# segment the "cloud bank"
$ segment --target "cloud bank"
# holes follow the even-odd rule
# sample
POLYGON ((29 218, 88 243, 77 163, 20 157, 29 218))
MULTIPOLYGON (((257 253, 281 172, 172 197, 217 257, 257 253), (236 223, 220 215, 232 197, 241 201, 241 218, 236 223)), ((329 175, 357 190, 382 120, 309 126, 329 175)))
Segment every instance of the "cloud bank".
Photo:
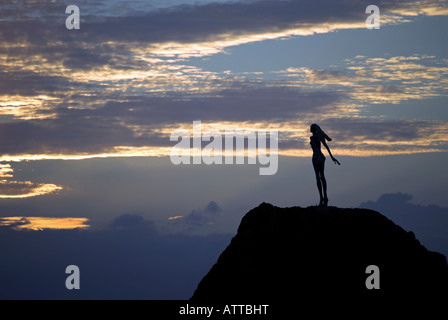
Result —
MULTIPOLYGON (((101 157, 168 156, 172 144, 168 138, 171 131, 178 128, 189 128, 195 119, 222 129, 229 127, 279 129, 279 154, 291 156, 310 156, 308 126, 317 121, 336 137, 334 147, 340 155, 363 156, 419 153, 424 152, 446 152, 448 144, 446 120, 388 119, 362 116, 362 110, 367 107, 386 103, 397 104, 446 96, 448 69, 445 62, 428 55, 377 57, 355 56, 323 69, 292 66, 286 69, 246 74, 229 71, 220 72, 206 70, 191 65, 189 59, 223 53, 233 46, 273 39, 279 40, 349 29, 365 28, 367 0, 346 2, 297 0, 293 1, 225 1, 210 3, 201 1, 191 5, 179 1, 146 3, 141 1, 78 1, 83 20, 81 29, 74 32, 64 29, 66 3, 58 2, 48 4, 26 1, 0 5, 2 15, 0 38, 0 118, 0 162, 48 159, 81 159, 101 157)), ((380 1, 382 25, 411 23, 417 16, 448 15, 446 2, 428 1, 380 1)), ((31 185, 27 182, 2 181, 2 194, 13 196, 54 192, 58 186, 31 185)))

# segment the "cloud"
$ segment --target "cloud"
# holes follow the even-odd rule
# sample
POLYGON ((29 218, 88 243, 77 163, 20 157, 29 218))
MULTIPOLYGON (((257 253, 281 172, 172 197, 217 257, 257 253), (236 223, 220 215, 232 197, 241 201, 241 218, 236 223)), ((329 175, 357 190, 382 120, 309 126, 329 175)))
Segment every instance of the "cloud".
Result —
POLYGON ((1 164, 0 162, 0 178, 8 178, 13 177, 12 172, 13 174, 13 169, 12 169, 10 164, 1 164))
POLYGON ((206 274, 230 240, 231 235, 190 236, 182 235, 165 235, 151 229, 151 221, 143 220, 134 215, 124 215, 112 222, 113 227, 100 230, 65 230, 17 231, 5 226, 0 226, 0 249, 2 262, 0 266, 0 282, 2 286, 0 293, 0 299, 120 299, 170 300, 187 299, 191 296, 202 277, 206 274), (81 290, 67 290, 64 285, 66 277, 65 268, 73 264, 79 267, 81 275, 81 290))
POLYGON ((24 71, 14 70, 13 77, 11 77, 11 72, 0 72, 0 84, 3 89, 1 94, 29 96, 36 96, 40 94, 45 94, 59 89, 64 85, 66 86, 69 82, 67 78, 59 75, 47 75, 38 73, 31 71, 24 71))
POLYGON ((192 210, 189 214, 186 215, 169 217, 168 219, 168 223, 163 224, 164 228, 166 228, 168 232, 172 233, 193 234, 191 235, 202 234, 207 231, 213 230, 211 228, 215 223, 221 216, 222 210, 218 204, 214 201, 210 201, 206 206, 192 210))
POLYGON ((192 96, 186 100, 180 100, 173 97, 140 97, 128 102, 109 101, 102 107, 84 110, 61 108, 56 109, 57 119, 45 119, 0 123, 0 130, 2 134, 2 160, 15 155, 52 155, 57 158, 73 155, 78 156, 120 154, 114 147, 170 147, 169 134, 162 133, 165 126, 173 129, 183 124, 191 125, 192 121, 199 119, 210 122, 226 120, 237 124, 244 120, 251 123, 264 122, 280 122, 290 118, 299 117, 327 107, 339 101, 341 97, 336 94, 320 92, 306 93, 286 88, 276 87, 262 89, 250 87, 244 88, 223 90, 210 97, 192 96))
POLYGON ((172 220, 183 218, 183 216, 172 216, 167 219, 172 220))
POLYGON ((210 201, 204 208, 196 209, 194 210, 182 220, 192 226, 202 226, 212 224, 216 218, 217 215, 222 211, 218 204, 214 201, 210 201))
POLYGON ((353 102, 358 103, 380 104, 387 103, 398 104, 408 100, 418 100, 447 95, 445 88, 448 83, 448 68, 445 63, 432 56, 420 55, 398 56, 387 58, 369 58, 362 56, 357 56, 352 59, 346 59, 343 65, 338 67, 334 66, 335 70, 313 69, 304 67, 296 68, 292 67, 278 72, 289 78, 291 84, 320 89, 343 90, 353 102))
MULTIPOLYGON (((0 123, 1 160, 12 161, 47 159, 84 159, 94 157, 167 156, 172 146, 168 138, 171 131, 180 127, 189 127, 194 120, 217 124, 222 129, 228 126, 243 126, 251 128, 277 128, 280 132, 280 154, 294 156, 309 156, 308 125, 318 120, 339 136, 334 142, 340 155, 361 155, 396 154, 447 150, 448 139, 444 121, 433 121, 366 119, 361 116, 363 108, 376 104, 398 103, 446 96, 448 68, 434 57, 421 55, 380 58, 354 57, 342 62, 337 66, 320 69, 292 67, 265 75, 251 75, 228 72, 211 72, 188 64, 188 57, 211 55, 239 44, 342 29, 364 27, 366 1, 339 3, 331 1, 318 4, 312 1, 229 1, 176 6, 177 1, 145 7, 143 2, 79 2, 84 23, 79 33, 64 30, 64 3, 38 4, 34 1, 23 1, 16 3, 0 5, 5 17, 0 34, 0 84, 2 91, 0 98, 0 114, 5 120, 0 123)), ((437 14, 434 8, 441 9, 438 14, 445 15, 446 5, 436 1, 413 2, 412 1, 379 2, 385 24, 403 22, 398 17, 412 17, 414 13, 425 15, 437 14), (424 11, 421 6, 433 9, 424 11)))
POLYGON ((4 164, 0 163, 0 199, 23 198, 27 198, 45 195, 60 192, 63 188, 62 186, 49 183, 37 183, 29 181, 15 181, 10 179, 14 177, 14 171, 10 163, 4 164))
POLYGON ((134 111, 126 111, 125 105, 113 102, 107 110, 72 112, 73 117, 62 117, 58 120, 41 120, 37 122, 20 122, 0 124, 0 129, 4 134, 3 152, 0 158, 3 161, 12 161, 50 159, 82 159, 98 157, 169 156, 170 150, 174 145, 169 138, 172 131, 181 128, 191 131, 193 120, 202 120, 204 128, 212 127, 223 132, 227 128, 278 129, 280 134, 279 153, 285 155, 308 156, 310 151, 309 146, 309 125, 316 121, 335 138, 331 145, 338 149, 338 154, 367 156, 372 155, 443 151, 447 149, 448 134, 445 121, 401 119, 392 120, 344 117, 344 111, 335 114, 340 107, 337 96, 333 98, 329 95, 322 99, 317 95, 304 95, 302 104, 300 104, 301 93, 295 94, 297 103, 280 94, 285 90, 278 90, 278 96, 274 95, 275 90, 270 90, 271 95, 265 99, 263 94, 224 98, 193 98, 187 102, 168 99, 144 99, 148 103, 156 103, 154 109, 146 107, 144 103, 133 104, 134 111), (330 110, 329 115, 316 118, 312 106, 319 103, 322 111, 330 110), (276 97, 285 99, 281 114, 274 107, 276 97), (231 107, 225 108, 226 101, 234 103, 231 107), (263 113, 256 112, 264 108, 263 113))
POLYGON ((331 127, 332 134, 339 138, 333 143, 343 145, 350 145, 354 148, 363 148, 368 149, 376 147, 388 149, 389 148, 400 148, 404 151, 408 148, 421 148, 423 152, 426 149, 436 149, 443 151, 442 145, 447 138, 446 122, 442 121, 418 120, 379 120, 341 118, 339 119, 329 119, 321 122, 327 127, 331 127))
POLYGON ((138 214, 131 214, 127 213, 129 214, 124 214, 115 218, 111 224, 110 223, 110 228, 117 229, 132 229, 134 230, 139 229, 143 229, 148 232, 155 232, 156 228, 154 222, 145 220, 144 217, 138 214))
POLYGON ((384 194, 375 201, 369 201, 361 203, 359 207, 367 208, 379 211, 381 213, 399 225, 406 230, 414 232, 416 236, 429 250, 438 251, 448 256, 448 208, 432 205, 424 206, 411 202, 414 196, 404 193, 399 192, 384 194))
MULTIPOLYGON (((142 1, 128 1, 124 3, 98 1, 94 3, 80 2, 83 25, 79 32, 68 32, 63 28, 66 15, 61 15, 65 8, 62 3, 38 4, 34 1, 23 1, 16 4, 2 5, 4 31, 0 34, 0 42, 6 43, 0 51, 7 54, 9 63, 36 65, 48 69, 61 71, 65 74, 77 69, 88 70, 97 69, 104 65, 116 70, 124 68, 143 67, 142 62, 186 59, 192 57, 205 56, 225 51, 228 47, 271 39, 284 39, 292 36, 331 32, 342 29, 365 28, 365 8, 370 3, 361 0, 341 3, 332 1, 317 4, 313 1, 269 1, 196 2, 192 5, 183 5, 155 10, 146 2, 144 7, 142 1)), ((445 5, 438 1, 415 2, 411 1, 384 1, 378 4, 381 9, 383 25, 408 21, 402 18, 417 15, 448 15, 445 5)))
POLYGON ((14 181, 0 180, 0 198, 25 198, 45 195, 57 192, 63 189, 62 187, 54 184, 44 183, 36 183, 29 181, 14 181))
POLYGON ((6 226, 15 230, 42 230, 53 229, 57 230, 72 229, 80 228, 81 229, 87 228, 91 227, 85 223, 89 220, 85 218, 80 218, 66 217, 62 218, 50 217, 24 217, 16 216, 14 217, 0 217, 0 226, 6 226))
MULTIPOLYGON (((111 92, 95 93, 95 85, 91 94, 73 91, 69 101, 63 103, 58 99, 42 98, 36 102, 26 101, 11 108, 2 108, 4 114, 16 112, 16 116, 28 121, 5 123, 0 124, 0 129, 6 138, 3 142, 3 159, 36 159, 49 158, 80 159, 92 157, 148 155, 169 155, 169 136, 171 131, 180 127, 191 126, 192 121, 199 119, 204 122, 223 123, 222 127, 243 125, 252 128, 278 128, 281 136, 280 146, 289 148, 280 152, 290 155, 304 155, 302 148, 289 149, 298 138, 307 143, 307 128, 318 114, 320 123, 328 123, 338 134, 342 154, 362 155, 381 154, 408 153, 446 150, 447 134, 444 121, 395 120, 367 119, 358 115, 366 103, 397 103, 404 100, 426 98, 444 95, 442 87, 447 77, 448 71, 430 56, 393 57, 386 59, 370 59, 358 56, 347 61, 339 70, 316 70, 305 68, 289 68, 278 73, 290 79, 283 82, 240 79, 236 76, 219 77, 216 73, 209 86, 219 88, 207 94, 191 93, 187 95, 151 96, 125 94, 120 97, 111 92), (83 103, 86 107, 74 107, 83 103), (413 79, 413 84, 406 83, 413 79)), ((199 75, 200 71, 194 68, 194 74, 199 75)), ((206 79, 201 85, 208 87, 206 79)))
MULTIPOLYGON (((340 29, 365 27, 365 9, 369 3, 365 1, 353 1, 346 3, 336 3, 332 1, 317 4, 312 1, 280 1, 266 0, 264 1, 237 1, 221 3, 217 2, 178 6, 156 11, 145 11, 139 14, 126 13, 122 16, 108 17, 99 21, 92 19, 85 22, 83 26, 88 32, 79 36, 83 42, 88 37, 93 43, 114 41, 129 43, 147 43, 147 51, 152 51, 159 56, 176 57, 183 58, 219 52, 229 46, 252 42, 298 35, 307 35, 315 33, 325 33, 340 29)), ((426 1, 418 4, 412 1, 383 1, 378 4, 382 11, 382 25, 407 21, 402 17, 418 15, 448 15, 445 5, 437 1, 426 1)))

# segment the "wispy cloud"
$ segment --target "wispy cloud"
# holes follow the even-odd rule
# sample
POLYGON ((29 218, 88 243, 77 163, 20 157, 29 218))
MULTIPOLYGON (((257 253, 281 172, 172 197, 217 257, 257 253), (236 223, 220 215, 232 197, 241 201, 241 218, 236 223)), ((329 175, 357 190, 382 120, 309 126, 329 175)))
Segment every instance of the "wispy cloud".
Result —
POLYGON ((62 187, 54 184, 36 183, 29 181, 14 181, 0 180, 0 198, 26 198, 44 195, 56 192, 63 189, 62 187))
POLYGON ((389 103, 397 104, 407 100, 417 100, 440 96, 447 96, 448 78, 448 67, 445 61, 438 60, 433 56, 411 55, 413 56, 398 56, 387 58, 368 58, 364 56, 357 56, 352 59, 346 59, 343 65, 334 67, 330 69, 314 69, 303 67, 296 68, 292 67, 278 72, 291 79, 287 84, 305 86, 320 89, 324 88, 338 91, 343 90, 351 99, 357 102, 374 104, 389 103))
POLYGON ((0 199, 22 198, 26 198, 44 195, 54 193, 59 191, 63 189, 62 187, 54 184, 48 183, 36 183, 29 181, 16 181, 12 180, 14 171, 9 163, 4 164, 0 163, 0 199))

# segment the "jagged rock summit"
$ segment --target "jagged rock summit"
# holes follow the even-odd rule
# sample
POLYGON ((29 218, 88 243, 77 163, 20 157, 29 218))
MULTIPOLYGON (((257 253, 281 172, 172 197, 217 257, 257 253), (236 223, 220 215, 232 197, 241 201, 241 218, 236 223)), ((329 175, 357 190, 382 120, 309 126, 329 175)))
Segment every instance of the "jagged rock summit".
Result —
POLYGON ((448 269, 446 257, 439 253, 429 251, 419 243, 412 232, 407 232, 378 212, 366 209, 345 209, 333 207, 302 207, 280 208, 267 203, 263 203, 247 213, 242 219, 237 233, 228 246, 221 254, 217 262, 199 284, 190 301, 251 301, 294 300, 303 302, 305 298, 326 297, 342 301, 351 298, 422 296, 435 295, 446 297, 448 286, 448 269), (366 272, 366 268, 371 265, 377 266, 379 271, 379 289, 367 289, 366 282, 372 271, 366 272))

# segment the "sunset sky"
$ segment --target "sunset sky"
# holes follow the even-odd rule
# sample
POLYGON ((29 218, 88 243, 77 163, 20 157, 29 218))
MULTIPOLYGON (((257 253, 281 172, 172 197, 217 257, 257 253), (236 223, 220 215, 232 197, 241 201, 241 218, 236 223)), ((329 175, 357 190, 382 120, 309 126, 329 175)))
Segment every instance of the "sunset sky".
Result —
MULTIPOLYGON (((14 258, 19 250, 30 250, 31 235, 49 232, 49 238, 38 235, 43 247, 52 239, 69 239, 74 227, 84 246, 92 245, 88 240, 128 236, 129 228, 147 228, 158 237, 172 237, 170 245, 182 234, 195 244, 202 237, 223 237, 213 249, 205 248, 207 258, 194 280, 200 279, 214 262, 247 211, 265 201, 281 207, 316 205, 319 201, 311 159, 309 125, 316 122, 333 140, 328 145, 342 166, 335 166, 327 155, 326 168, 330 206, 357 207, 364 203, 375 201, 385 194, 408 195, 400 200, 420 208, 438 208, 447 222, 448 152, 448 2, 433 0, 410 1, 220 0, 131 0, 63 1, 1 0, 0 5, 0 223, 0 233, 14 240, 18 247, 8 248, 10 264, 1 269, 27 273, 25 265, 15 270, 14 258), (275 129, 279 131, 278 170, 275 175, 259 176, 259 164, 173 165, 168 156, 176 142, 170 141, 170 134, 177 129, 192 130, 193 121, 201 121, 203 126, 224 132, 227 128, 275 129), (67 5, 77 5, 80 10, 80 29, 68 30, 65 25, 67 5), (380 10, 380 29, 366 29, 366 6, 376 4, 380 10)), ((155 288, 149 298, 187 298, 193 284, 187 284, 179 296, 155 288)), ((100 293, 90 292, 88 297, 102 297, 100 293)), ((109 256, 119 259, 120 250, 109 256)), ((58 296, 56 288, 48 297, 58 296)), ((10 297, 21 297, 19 290, 10 297)))

